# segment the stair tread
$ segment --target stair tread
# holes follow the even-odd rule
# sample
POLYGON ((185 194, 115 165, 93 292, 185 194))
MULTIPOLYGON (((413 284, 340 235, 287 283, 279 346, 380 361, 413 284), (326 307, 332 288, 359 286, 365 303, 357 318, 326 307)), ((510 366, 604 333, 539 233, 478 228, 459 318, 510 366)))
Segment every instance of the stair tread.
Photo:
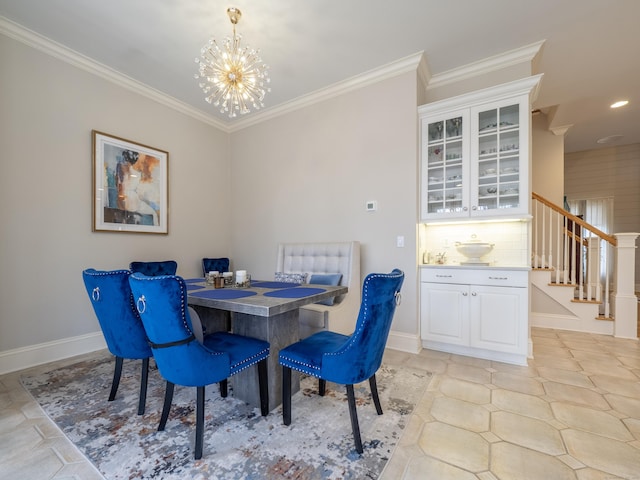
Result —
POLYGON ((570 301, 577 303, 581 303, 598 304, 602 304, 602 301, 596 300, 590 300, 575 298, 574 298, 570 301))

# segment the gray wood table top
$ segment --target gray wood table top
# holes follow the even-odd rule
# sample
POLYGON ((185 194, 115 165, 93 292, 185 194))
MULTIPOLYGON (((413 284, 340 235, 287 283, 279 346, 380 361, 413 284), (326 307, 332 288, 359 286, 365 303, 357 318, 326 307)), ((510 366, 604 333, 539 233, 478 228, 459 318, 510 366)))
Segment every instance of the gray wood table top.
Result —
MULTIPOLYGON (((280 288, 260 288, 260 281, 252 281, 252 286, 247 288, 227 287, 223 289, 217 289, 208 285, 202 279, 202 282, 189 282, 190 287, 203 287, 188 291, 188 304, 253 315, 267 317, 296 309, 302 306, 324 300, 333 297, 346 294, 349 289, 345 286, 336 286, 305 284, 297 286, 293 283, 290 287, 280 288), (206 295, 215 295, 215 293, 207 293, 213 290, 227 290, 227 289, 245 292, 250 295, 239 298, 212 298, 206 295), (289 290, 290 289, 304 289, 312 294, 294 298, 285 298, 277 296, 269 296, 264 294, 275 294, 279 291, 289 290)), ((222 296, 228 292, 220 292, 222 296)))

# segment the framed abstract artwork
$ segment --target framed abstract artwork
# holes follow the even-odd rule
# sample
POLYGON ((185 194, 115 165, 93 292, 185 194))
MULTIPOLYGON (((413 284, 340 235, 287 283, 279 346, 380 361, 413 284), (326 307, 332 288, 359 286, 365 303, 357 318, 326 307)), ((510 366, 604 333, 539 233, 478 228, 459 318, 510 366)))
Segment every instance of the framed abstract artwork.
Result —
POLYGON ((93 220, 92 231, 168 234, 168 152, 93 130, 93 220))

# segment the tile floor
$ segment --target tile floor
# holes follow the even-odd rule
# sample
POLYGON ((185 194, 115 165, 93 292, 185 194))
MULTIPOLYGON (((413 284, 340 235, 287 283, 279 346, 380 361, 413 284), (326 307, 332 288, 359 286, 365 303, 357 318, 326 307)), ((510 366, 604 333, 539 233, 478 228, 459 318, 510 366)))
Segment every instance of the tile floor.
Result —
POLYGON ((388 350, 387 361, 422 367, 434 372, 435 376, 381 478, 385 480, 410 479, 554 480, 561 479, 595 480, 614 479, 640 480, 640 342, 601 335, 533 328, 534 357, 527 368, 426 350, 416 356, 388 350))
MULTIPOLYGON (((398 365, 402 364, 434 372, 434 377, 381 477, 382 480, 412 479, 551 480, 562 479, 595 480, 613 479, 640 480, 640 342, 597 335, 546 329, 532 329, 534 356, 527 368, 427 350, 415 355, 389 350, 385 353, 385 362, 398 365)), ((75 449, 46 417, 20 384, 19 377, 24 371, 0 376, 0 479, 27 478, 33 480, 101 479, 101 475, 75 449)), ((37 371, 50 369, 52 364, 31 369, 37 371)), ((55 363, 55 365, 76 362, 77 358, 55 363)))

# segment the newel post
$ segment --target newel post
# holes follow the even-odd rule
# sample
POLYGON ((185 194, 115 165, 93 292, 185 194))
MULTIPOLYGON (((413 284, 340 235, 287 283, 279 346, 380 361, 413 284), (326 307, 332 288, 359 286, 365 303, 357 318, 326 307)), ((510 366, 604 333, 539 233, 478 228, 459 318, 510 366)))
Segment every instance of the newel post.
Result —
POLYGON ((635 253, 636 247, 635 243, 639 233, 619 233, 614 235, 617 239, 615 271, 615 291, 614 295, 615 309, 614 337, 637 338, 637 299, 634 292, 635 286, 635 253))

